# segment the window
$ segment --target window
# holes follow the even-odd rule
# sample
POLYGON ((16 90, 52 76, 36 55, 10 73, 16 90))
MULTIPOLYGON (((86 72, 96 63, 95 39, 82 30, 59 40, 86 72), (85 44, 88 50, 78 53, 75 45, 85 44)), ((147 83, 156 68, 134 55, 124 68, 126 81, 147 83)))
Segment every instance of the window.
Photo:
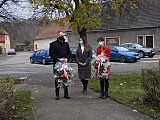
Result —
POLYGON ((128 48, 128 44, 124 44, 123 47, 128 48))
POLYGON ((144 45, 144 36, 140 35, 142 36, 137 36, 137 43, 141 45, 144 45))
POLYGON ((106 37, 105 40, 106 45, 119 45, 120 41, 120 37, 106 37))
POLYGON ((44 50, 41 50, 40 53, 42 56, 44 54, 44 50))
POLYGON ((38 48, 36 43, 35 46, 35 50, 39 49, 38 48))
POLYGON ((134 45, 130 44, 128 44, 129 49, 130 48, 134 47, 134 45))
POLYGON ((36 55, 39 55, 40 54, 40 50, 36 52, 36 55))

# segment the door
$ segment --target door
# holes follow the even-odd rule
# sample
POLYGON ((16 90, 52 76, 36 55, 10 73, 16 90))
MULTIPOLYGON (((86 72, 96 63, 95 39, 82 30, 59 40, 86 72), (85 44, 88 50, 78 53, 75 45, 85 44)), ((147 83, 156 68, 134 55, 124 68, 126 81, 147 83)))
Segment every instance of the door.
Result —
POLYGON ((150 47, 153 48, 153 36, 146 36, 146 47, 150 47))
POLYGON ((118 52, 116 48, 110 46, 109 49, 110 47, 110 60, 113 61, 118 60, 117 57, 118 59, 117 55, 118 57, 118 52))

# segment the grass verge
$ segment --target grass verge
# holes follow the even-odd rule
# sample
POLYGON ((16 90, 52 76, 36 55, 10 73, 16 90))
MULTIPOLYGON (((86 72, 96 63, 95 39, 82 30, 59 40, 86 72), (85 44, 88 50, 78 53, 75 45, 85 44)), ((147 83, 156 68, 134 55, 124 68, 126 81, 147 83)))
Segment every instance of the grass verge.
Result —
POLYGON ((16 120, 34 120, 33 112, 32 110, 31 93, 29 91, 23 90, 13 90, 13 84, 19 84, 24 82, 25 81, 11 76, 5 76, 7 77, 0 78, 0 94, 1 98, 0 109, 1 107, 0 111, 3 113, 0 115, 0 119, 3 118, 11 119, 16 120))
POLYGON ((31 100, 30 97, 31 99, 31 95, 29 91, 16 91, 14 92, 14 96, 16 99, 17 109, 16 114, 14 118, 17 120, 34 120, 33 115, 31 100))
MULTIPOLYGON (((132 73, 130 74, 111 74, 110 79, 109 95, 115 100, 128 106, 134 109, 134 111, 138 111, 142 113, 152 117, 155 118, 160 118, 160 111, 156 111, 150 106, 143 105, 142 102, 141 103, 143 93, 141 87, 141 74, 139 73, 132 73)), ((99 80, 91 80, 89 83, 89 88, 96 92, 100 92, 100 89, 99 80)))

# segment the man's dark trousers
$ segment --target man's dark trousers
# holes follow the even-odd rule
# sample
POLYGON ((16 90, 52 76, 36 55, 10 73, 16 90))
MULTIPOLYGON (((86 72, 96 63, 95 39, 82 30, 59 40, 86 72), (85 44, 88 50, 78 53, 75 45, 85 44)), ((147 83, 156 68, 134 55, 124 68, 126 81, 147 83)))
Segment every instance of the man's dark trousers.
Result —
POLYGON ((101 79, 100 81, 101 95, 102 98, 107 98, 108 96, 109 83, 109 79, 108 79, 104 78, 106 79, 101 79))
MULTIPOLYGON (((58 78, 55 78, 55 88, 56 96, 59 97, 59 92, 60 86, 58 84, 58 78)), ((65 86, 64 89, 64 97, 68 97, 68 86, 65 86)))

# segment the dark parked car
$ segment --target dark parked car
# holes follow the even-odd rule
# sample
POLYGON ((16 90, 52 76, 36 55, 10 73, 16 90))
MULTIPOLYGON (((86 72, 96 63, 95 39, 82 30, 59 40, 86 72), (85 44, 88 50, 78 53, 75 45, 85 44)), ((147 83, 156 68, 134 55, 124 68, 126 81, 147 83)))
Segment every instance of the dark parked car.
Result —
POLYGON ((129 51, 128 49, 121 46, 108 46, 110 49, 110 60, 113 61, 119 61, 123 63, 126 62, 135 62, 140 59, 139 54, 138 53, 129 51))
POLYGON ((146 56, 150 57, 149 58, 153 57, 156 53, 155 49, 153 48, 146 47, 136 43, 125 43, 120 46, 122 46, 130 50, 131 51, 133 51, 139 53, 139 56, 142 58, 146 56))
POLYGON ((8 55, 15 55, 16 53, 15 49, 9 49, 8 51, 8 55))
POLYGON ((70 48, 71 54, 71 58, 69 62, 71 63, 76 62, 76 52, 77 48, 73 47, 70 48))
POLYGON ((44 65, 50 62, 53 62, 53 60, 49 55, 49 50, 47 49, 40 49, 42 50, 35 51, 35 53, 34 54, 30 56, 30 62, 32 63, 36 63, 36 62, 44 64, 44 65))
MULTIPOLYGON (((70 48, 71 54, 71 58, 69 62, 72 63, 76 62, 76 52, 77 48, 73 47, 70 48)), ((92 54, 95 55, 96 55, 96 54, 95 50, 92 50, 92 54)))

